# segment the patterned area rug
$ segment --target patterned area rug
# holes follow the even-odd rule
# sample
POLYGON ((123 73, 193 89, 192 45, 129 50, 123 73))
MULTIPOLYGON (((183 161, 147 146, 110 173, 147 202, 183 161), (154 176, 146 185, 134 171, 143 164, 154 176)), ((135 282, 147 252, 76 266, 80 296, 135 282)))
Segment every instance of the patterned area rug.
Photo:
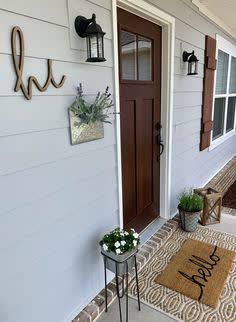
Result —
MULTIPOLYGON (((180 319, 186 322, 236 322, 236 261, 234 261, 226 281, 222 292, 220 296, 218 306, 214 309, 206 305, 192 299, 184 295, 159 284, 154 281, 157 275, 162 272, 175 254, 179 251, 185 240, 190 238, 212 244, 231 250, 236 251, 236 236, 231 235, 206 228, 198 227, 196 231, 191 233, 184 232, 179 228, 173 232, 160 249, 156 252, 148 263, 139 273, 140 295, 142 301, 158 310, 162 310, 175 318, 180 319)), ((136 297, 136 290, 135 281, 131 281, 130 286, 130 295, 136 297)))

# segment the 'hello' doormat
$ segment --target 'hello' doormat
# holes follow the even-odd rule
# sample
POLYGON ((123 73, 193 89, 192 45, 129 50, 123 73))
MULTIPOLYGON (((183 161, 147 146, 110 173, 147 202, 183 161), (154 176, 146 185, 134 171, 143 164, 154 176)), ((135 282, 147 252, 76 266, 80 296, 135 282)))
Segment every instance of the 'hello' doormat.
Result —
POLYGON ((169 288, 201 302, 211 307, 216 308, 221 292, 235 256, 235 252, 213 245, 198 241, 189 239, 184 242, 181 248, 173 258, 164 270, 154 281, 169 288))

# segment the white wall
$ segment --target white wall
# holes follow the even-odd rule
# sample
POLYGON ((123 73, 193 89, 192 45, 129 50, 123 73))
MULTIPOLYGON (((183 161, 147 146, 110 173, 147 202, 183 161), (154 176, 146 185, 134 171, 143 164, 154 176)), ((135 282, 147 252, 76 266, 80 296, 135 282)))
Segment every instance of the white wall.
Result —
POLYGON ((231 39, 219 29, 216 25, 206 18, 200 15, 195 6, 192 5, 191 0, 173 0, 169 1, 163 0, 150 0, 153 4, 176 18, 175 63, 173 113, 173 137, 172 160, 172 169, 171 178, 172 182, 171 195, 171 214, 176 214, 177 199, 180 192, 184 189, 190 187, 202 187, 236 152, 236 135, 213 150, 199 151, 201 120, 201 112, 203 81, 204 54, 205 44, 205 35, 209 35, 213 37, 217 33, 230 40, 235 41, 231 39), (182 63, 182 54, 184 50, 189 52, 195 49, 195 53, 199 60, 199 74, 195 76, 187 76, 187 64, 182 63))
POLYGON ((91 1, 80 0, 72 1, 63 0, 37 1, 27 0, 15 1, 0 0, 0 147, 0 259, 0 322, 52 322, 69 321, 103 288, 103 268, 97 243, 104 233, 118 225, 118 215, 115 125, 105 125, 105 139, 75 146, 70 145, 67 109, 74 99, 76 86, 82 81, 86 93, 94 95, 108 85, 113 93, 111 1, 107 0, 91 1), (25 43, 25 60, 24 79, 34 74, 42 84, 46 81, 47 58, 53 58, 53 72, 57 81, 64 73, 67 78, 64 86, 60 90, 50 86, 47 92, 41 93, 34 89, 32 101, 27 101, 20 92, 14 93, 15 77, 12 62, 10 42, 12 28, 16 25, 20 26, 24 33, 25 43), (107 32, 105 42, 107 62, 96 64, 85 63, 86 57, 86 45, 73 31, 73 15, 86 15, 86 11, 90 14, 97 13, 97 20, 107 32), (71 9, 69 16, 67 6, 71 9))
MULTIPOLYGON (((92 95, 109 85, 113 91, 113 72, 111 0, 37 0, 0 0, 0 152, 0 259, 0 322, 67 322, 77 314, 103 287, 103 275, 102 264, 97 243, 102 234, 118 225, 118 202, 115 125, 105 125, 105 139, 75 146, 70 145, 68 126, 67 108, 74 99, 75 88, 81 81, 88 95, 92 95), (46 77, 46 58, 52 58, 55 78, 59 79, 64 73, 67 77, 65 85, 60 89, 56 89, 51 86, 46 93, 40 93, 35 89, 32 101, 27 101, 20 93, 14 93, 15 75, 13 70, 10 43, 11 30, 17 24, 24 31, 26 50, 24 78, 34 74, 43 83, 46 77), (76 15, 89 15, 93 12, 97 13, 97 19, 106 32, 105 45, 107 62, 96 64, 85 63, 86 56, 85 43, 77 37, 73 29, 73 21, 76 15)), ((173 121, 172 198, 172 213, 175 212, 177 194, 186 186, 200 186, 218 170, 236 151, 236 139, 232 138, 212 151, 199 151, 204 49, 205 33, 214 36, 216 32, 222 34, 213 23, 208 21, 191 8, 190 0, 151 0, 160 8, 176 17, 175 76, 173 121), (186 76, 186 66, 181 63, 181 51, 194 49, 200 61, 200 72, 198 76, 186 76)))

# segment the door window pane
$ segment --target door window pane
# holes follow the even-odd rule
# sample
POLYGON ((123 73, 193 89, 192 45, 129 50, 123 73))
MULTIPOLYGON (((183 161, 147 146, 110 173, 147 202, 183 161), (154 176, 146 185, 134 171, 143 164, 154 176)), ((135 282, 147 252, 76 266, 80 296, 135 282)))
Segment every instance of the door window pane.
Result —
POLYGON ((152 42, 150 39, 140 36, 138 36, 138 79, 141 80, 152 80, 152 42))
POLYGON ((232 93, 236 93, 236 58, 232 56, 231 60, 231 64, 230 81, 230 86, 229 91, 232 95, 232 93))
POLYGON ((235 110, 236 97, 229 97, 228 102, 227 118, 226 127, 226 132, 228 132, 232 130, 233 130, 234 126, 235 110))
POLYGON ((216 87, 216 94, 224 94, 226 93, 227 85, 228 64, 229 60, 229 55, 224 52, 220 50, 218 51, 217 68, 216 87))
POLYGON ((213 140, 223 135, 224 123, 225 105, 225 98, 216 98, 215 101, 214 112, 213 131, 213 140))
POLYGON ((137 80, 137 53, 136 55, 137 50, 137 46, 136 35, 125 31, 121 31, 121 57, 122 63, 121 61, 122 69, 122 79, 127 80, 137 80))

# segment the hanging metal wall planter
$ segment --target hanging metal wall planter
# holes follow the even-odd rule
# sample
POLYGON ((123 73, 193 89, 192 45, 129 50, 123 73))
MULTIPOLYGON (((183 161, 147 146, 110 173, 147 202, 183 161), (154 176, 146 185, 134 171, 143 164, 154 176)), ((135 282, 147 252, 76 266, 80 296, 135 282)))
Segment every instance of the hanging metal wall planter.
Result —
POLYGON ((79 119, 71 109, 69 109, 70 130, 71 140, 71 144, 74 145, 82 143, 100 139, 104 138, 104 125, 101 121, 90 122, 87 124, 83 122, 79 119))
POLYGON ((99 91, 93 101, 87 100, 83 93, 82 83, 77 87, 77 95, 75 100, 69 108, 70 131, 71 135, 71 143, 72 145, 90 141, 104 138, 104 123, 112 124, 109 118, 109 111, 113 104, 109 91, 109 87, 107 86, 106 90, 102 93, 99 91))

